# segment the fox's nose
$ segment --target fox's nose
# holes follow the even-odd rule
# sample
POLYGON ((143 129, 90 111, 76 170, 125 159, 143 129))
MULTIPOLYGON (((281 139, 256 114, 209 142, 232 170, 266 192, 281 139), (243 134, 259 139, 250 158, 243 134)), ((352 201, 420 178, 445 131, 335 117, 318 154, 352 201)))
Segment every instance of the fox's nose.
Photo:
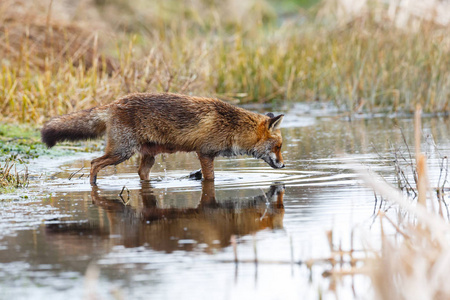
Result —
POLYGON ((284 162, 280 168, 284 168, 285 166, 284 162))

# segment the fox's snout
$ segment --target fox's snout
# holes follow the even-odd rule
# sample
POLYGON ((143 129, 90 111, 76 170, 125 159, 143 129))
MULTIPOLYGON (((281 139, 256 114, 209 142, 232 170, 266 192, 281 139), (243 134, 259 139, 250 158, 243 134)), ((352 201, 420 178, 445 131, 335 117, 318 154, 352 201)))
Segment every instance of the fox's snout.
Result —
POLYGON ((285 167, 285 164, 283 162, 275 161, 269 161, 265 160, 272 168, 276 169, 280 169, 285 167))
POLYGON ((285 164, 284 163, 281 163, 279 164, 272 165, 271 164, 272 168, 277 169, 285 168, 285 164))
POLYGON ((276 169, 280 169, 285 167, 285 164, 281 162, 279 162, 277 161, 272 167, 276 169))
POLYGON ((272 168, 276 169, 280 169, 285 167, 285 165, 282 159, 278 159, 275 153, 270 153, 270 154, 262 158, 265 162, 269 164, 272 168))

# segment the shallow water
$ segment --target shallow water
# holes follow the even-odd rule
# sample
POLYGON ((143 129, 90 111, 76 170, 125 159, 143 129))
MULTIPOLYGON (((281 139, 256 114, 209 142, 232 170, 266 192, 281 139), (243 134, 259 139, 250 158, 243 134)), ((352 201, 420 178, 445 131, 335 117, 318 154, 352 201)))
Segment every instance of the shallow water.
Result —
MULTIPOLYGON (((310 269, 304 264, 296 264, 311 258, 330 258, 330 248, 326 232, 333 231, 333 245, 348 250, 362 250, 377 246, 379 227, 373 214, 379 206, 372 191, 362 185, 357 177, 349 168, 349 164, 362 164, 381 174, 389 181, 394 182, 393 149, 398 148, 408 158, 408 154, 401 131, 413 152, 412 119, 379 118, 346 120, 337 116, 319 118, 320 112, 298 109, 288 113, 282 130, 284 139, 283 153, 287 168, 274 171, 263 162, 250 158, 217 159, 215 185, 187 179, 189 172, 200 167, 195 155, 180 153, 158 157, 150 182, 141 183, 138 178, 136 157, 116 167, 107 167, 98 177, 98 188, 92 190, 87 177, 90 159, 101 154, 75 154, 70 162, 40 158, 29 166, 35 174, 45 174, 34 177, 26 197, 4 196, 0 202, 0 298, 32 299, 79 299, 83 298, 118 299, 174 299, 302 299, 323 297, 327 299, 372 298, 370 280, 364 275, 342 277, 338 282, 322 275, 331 265, 319 262, 310 269), (234 246, 240 263, 235 263, 234 246)), ((439 180, 439 158, 450 153, 449 120, 440 118, 424 119, 422 148, 428 155, 432 185, 439 180)))

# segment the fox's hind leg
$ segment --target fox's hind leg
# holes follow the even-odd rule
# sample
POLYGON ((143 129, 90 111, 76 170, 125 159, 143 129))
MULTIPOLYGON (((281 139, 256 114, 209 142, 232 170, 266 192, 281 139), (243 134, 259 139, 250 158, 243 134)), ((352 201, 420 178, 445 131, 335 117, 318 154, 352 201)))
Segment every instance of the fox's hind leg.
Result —
POLYGON ((141 154, 141 159, 139 168, 138 173, 140 177, 141 180, 149 180, 149 174, 150 170, 154 164, 155 163, 155 159, 154 156, 145 154, 141 154))
POLYGON ((98 172, 105 167, 111 165, 116 165, 128 159, 132 156, 133 153, 129 154, 130 153, 124 154, 114 154, 106 153, 106 154, 102 156, 91 161, 90 181, 91 185, 95 186, 98 172))
POLYGON ((91 185, 96 185, 96 180, 98 172, 106 166, 119 164, 129 159, 137 151, 137 142, 132 130, 126 124, 122 123, 117 119, 110 121, 107 131, 107 141, 104 155, 91 161, 90 181, 91 185))

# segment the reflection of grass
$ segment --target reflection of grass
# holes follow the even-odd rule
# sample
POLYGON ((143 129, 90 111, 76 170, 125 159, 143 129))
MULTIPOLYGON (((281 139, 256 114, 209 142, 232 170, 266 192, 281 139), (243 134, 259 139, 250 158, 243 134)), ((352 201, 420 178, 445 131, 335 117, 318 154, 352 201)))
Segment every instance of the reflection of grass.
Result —
MULTIPOLYGON (((344 109, 350 111, 361 110, 413 110, 415 103, 420 102, 426 111, 437 112, 448 111, 450 64, 449 29, 430 23, 423 22, 413 30, 396 28, 393 22, 382 17, 388 12, 383 7, 364 13, 344 24, 320 17, 320 6, 309 12, 298 13, 298 8, 287 14, 276 2, 256 1, 225 1, 213 4, 209 1, 198 1, 192 4, 177 1, 131 2, 117 0, 109 2, 98 1, 100 7, 90 7, 91 12, 100 11, 80 17, 80 22, 63 20, 57 13, 48 14, 48 8, 29 10, 26 15, 10 4, 15 0, 8 0, 1 6, 9 18, 3 20, 0 52, 2 59, 0 78, 0 109, 3 115, 14 121, 41 123, 51 116, 110 102, 121 95, 131 92, 165 91, 217 96, 226 100, 243 102, 285 100, 292 101, 331 100, 344 109), (97 35, 91 28, 102 29, 97 35)), ((283 5, 293 5, 296 1, 285 1, 283 5)))

